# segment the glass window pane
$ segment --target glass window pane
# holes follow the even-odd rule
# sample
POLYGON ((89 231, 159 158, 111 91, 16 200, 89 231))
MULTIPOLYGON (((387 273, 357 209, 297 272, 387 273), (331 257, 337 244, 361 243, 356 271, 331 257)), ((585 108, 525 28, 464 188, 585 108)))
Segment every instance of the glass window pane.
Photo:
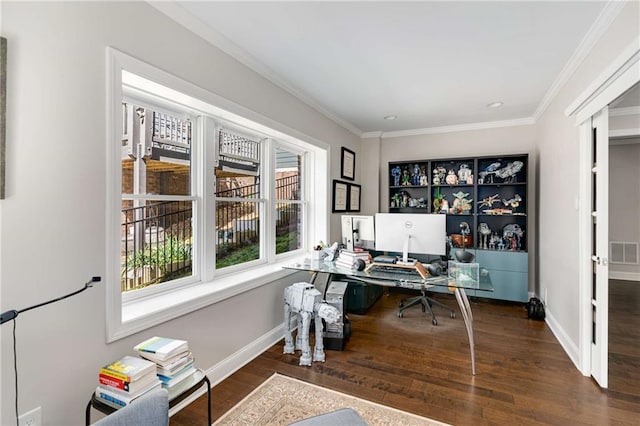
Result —
POLYGON ((240 264, 261 258, 260 257, 260 204, 256 202, 244 202, 216 201, 216 269, 240 264))
POLYGON ((300 181, 302 156, 298 154, 290 152, 281 148, 276 148, 276 165, 275 176, 276 200, 301 200, 300 181))
POLYGON ((286 253, 301 248, 301 205, 290 203, 276 203, 276 254, 286 253))
POLYGON ((175 201, 123 200, 121 218, 121 287, 123 292, 129 291, 172 280, 193 275, 192 258, 192 233, 193 201, 175 201))

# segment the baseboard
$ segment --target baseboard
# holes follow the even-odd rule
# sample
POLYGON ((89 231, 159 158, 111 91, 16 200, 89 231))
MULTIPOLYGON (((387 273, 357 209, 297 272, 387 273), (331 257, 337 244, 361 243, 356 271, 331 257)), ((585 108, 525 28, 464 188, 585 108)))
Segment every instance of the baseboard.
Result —
POLYGON ((609 270, 609 279, 625 280, 630 281, 640 281, 640 272, 637 273, 633 272, 613 271, 609 270))
MULTIPOLYGON (((220 362, 205 371, 205 372, 211 383, 212 387, 216 385, 248 363, 279 341, 284 337, 284 324, 281 324, 258 338, 220 362)), ((206 393, 206 389, 202 388, 178 404, 170 410, 170 416, 175 414, 187 405, 206 393)))
POLYGON ((580 365, 581 365, 580 351, 578 346, 571 340, 564 330, 555 319, 552 313, 547 310, 546 313, 545 321, 556 338, 566 353, 579 371, 582 373, 580 365))

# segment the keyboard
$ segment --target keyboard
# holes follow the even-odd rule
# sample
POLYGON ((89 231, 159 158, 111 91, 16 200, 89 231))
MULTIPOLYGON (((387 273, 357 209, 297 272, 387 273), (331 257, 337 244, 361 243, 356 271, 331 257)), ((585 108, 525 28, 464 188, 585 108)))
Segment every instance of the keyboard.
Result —
POLYGON ((409 277, 421 278, 421 276, 416 269, 409 268, 388 266, 380 265, 376 264, 371 267, 368 271, 374 273, 390 273, 404 276, 409 277))

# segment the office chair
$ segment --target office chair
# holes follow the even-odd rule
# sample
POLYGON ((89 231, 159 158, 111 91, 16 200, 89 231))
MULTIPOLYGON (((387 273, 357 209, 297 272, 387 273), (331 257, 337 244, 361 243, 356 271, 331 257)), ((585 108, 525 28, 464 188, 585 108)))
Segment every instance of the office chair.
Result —
MULTIPOLYGON (((404 316, 403 311, 408 308, 421 303, 422 311, 423 313, 428 311, 431 316, 433 325, 437 326, 437 320, 433 308, 434 305, 449 311, 451 318, 455 318, 455 311, 442 303, 428 296, 426 289, 421 289, 421 295, 401 300, 398 306, 398 311, 397 315, 400 319, 404 316)), ((446 254, 439 259, 431 263, 427 268, 432 276, 437 276, 437 274, 441 274, 444 269, 442 265, 445 265, 449 258, 450 250, 450 244, 447 242, 446 249, 446 254)))

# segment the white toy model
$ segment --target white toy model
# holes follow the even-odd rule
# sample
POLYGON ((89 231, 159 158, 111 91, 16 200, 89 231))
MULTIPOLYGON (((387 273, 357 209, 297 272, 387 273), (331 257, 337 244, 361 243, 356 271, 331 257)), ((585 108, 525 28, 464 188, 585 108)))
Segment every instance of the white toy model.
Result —
POLYGON ((322 294, 311 284, 304 282, 298 282, 284 289, 284 317, 285 337, 284 354, 294 354, 296 349, 302 350, 299 365, 311 366, 312 360, 309 339, 309 331, 312 314, 315 321, 315 344, 313 356, 313 361, 325 362, 325 356, 323 342, 323 319, 330 324, 342 323, 341 313, 337 308, 322 301, 322 294), (294 347, 291 329, 291 319, 292 315, 297 315, 298 330, 294 347))

